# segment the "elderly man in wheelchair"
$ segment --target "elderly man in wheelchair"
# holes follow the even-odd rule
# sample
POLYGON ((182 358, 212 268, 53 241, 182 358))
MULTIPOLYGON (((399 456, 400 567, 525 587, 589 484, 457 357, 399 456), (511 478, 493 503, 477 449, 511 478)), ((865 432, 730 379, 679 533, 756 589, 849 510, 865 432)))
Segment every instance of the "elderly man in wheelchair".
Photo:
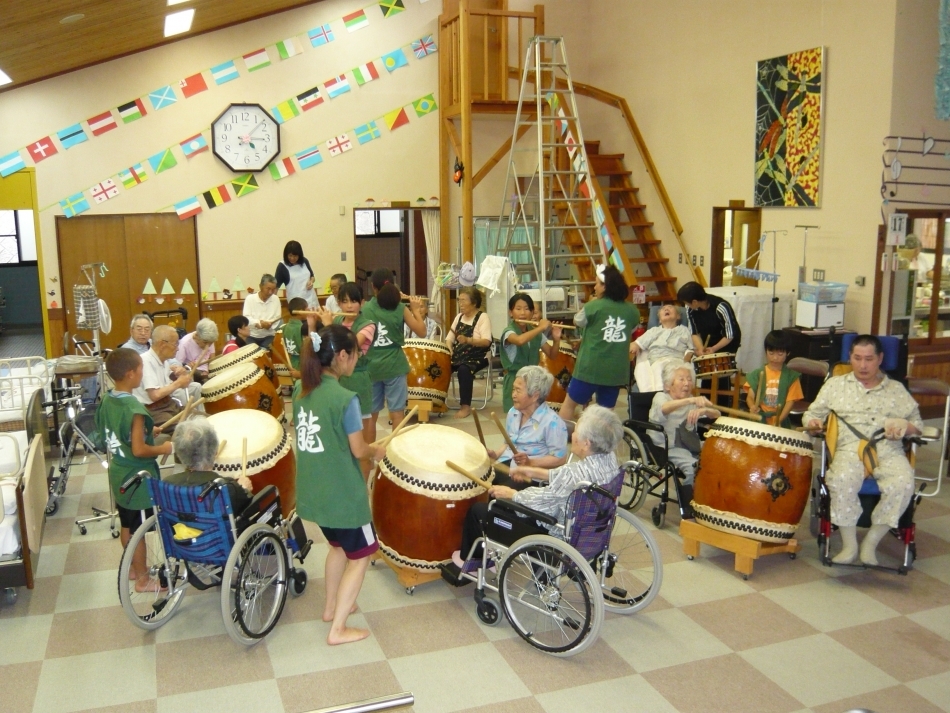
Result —
POLYGON ((147 484, 155 512, 132 536, 121 558, 119 573, 119 599, 131 622, 146 630, 156 630, 175 614, 189 585, 201 590, 220 585, 222 613, 226 630, 233 640, 244 645, 256 644, 274 628, 282 612, 288 589, 295 597, 303 592, 307 582, 306 570, 292 565, 294 558, 302 564, 312 544, 295 512, 285 519, 281 516, 279 493, 270 485, 251 497, 249 479, 220 477, 212 468, 219 440, 212 425, 203 417, 195 417, 179 424, 172 440, 177 457, 187 468, 163 481, 137 474, 122 485, 123 492, 147 484), (149 585, 143 593, 129 577, 133 554, 141 541, 145 542, 149 585))
POLYGON ((885 534, 895 528, 910 503, 914 488, 914 469, 905 455, 902 439, 920 434, 924 428, 917 404, 902 384, 889 378, 881 369, 884 353, 881 341, 873 335, 860 335, 852 341, 850 353, 851 373, 829 379, 803 416, 803 423, 810 432, 825 431, 827 447, 834 457, 825 478, 830 498, 830 517, 841 533, 843 549, 830 561, 835 564, 853 564, 858 557, 865 566, 877 566, 876 549, 885 534), (880 500, 871 514, 871 526, 858 549, 857 526, 862 513, 859 492, 866 477, 874 477, 880 491, 880 500))
POLYGON ((596 639, 605 609, 628 614, 648 606, 659 590, 663 569, 655 541, 640 521, 615 507, 622 483, 622 473, 614 453, 624 431, 614 412, 596 405, 586 408, 577 424, 570 448, 576 460, 551 470, 527 466, 512 466, 511 475, 515 481, 534 481, 538 484, 520 492, 506 486, 491 487, 492 502, 473 504, 464 522, 460 550, 453 554, 453 562, 442 566, 443 577, 456 587, 475 581, 478 618, 489 625, 497 623, 499 606, 485 595, 485 588, 498 593, 502 610, 515 630, 533 646, 554 655, 569 656, 584 650, 596 639))

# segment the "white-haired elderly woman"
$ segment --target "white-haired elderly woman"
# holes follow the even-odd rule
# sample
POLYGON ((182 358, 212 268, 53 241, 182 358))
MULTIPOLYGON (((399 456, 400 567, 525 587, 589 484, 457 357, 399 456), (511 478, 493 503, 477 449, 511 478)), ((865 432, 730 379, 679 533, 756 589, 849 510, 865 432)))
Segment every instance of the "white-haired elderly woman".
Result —
POLYGON ((632 359, 636 359, 634 374, 637 385, 641 392, 662 391, 662 370, 665 363, 671 360, 679 362, 693 359, 694 348, 689 327, 680 324, 680 311, 675 305, 669 304, 659 308, 658 312, 659 326, 649 329, 631 344, 629 350, 632 359))
MULTIPOLYGON (((500 485, 493 485, 489 492, 491 497, 512 500, 521 505, 552 516, 563 522, 567 503, 572 492, 586 483, 604 486, 618 476, 621 469, 614 453, 623 434, 622 423, 612 410, 593 404, 584 410, 575 429, 571 444, 575 460, 557 468, 547 469, 529 466, 513 466, 511 476, 518 481, 547 481, 547 487, 534 486, 521 491, 500 485)), ((454 568, 461 568, 476 540, 482 535, 489 508, 486 503, 476 503, 470 509, 464 522, 460 549, 452 554, 453 566, 445 567, 446 579, 460 585, 466 580, 457 580, 458 571, 454 568)), ((557 536, 560 531, 552 528, 549 533, 557 536)), ((473 557, 482 556, 476 552, 473 557)))
MULTIPOLYGON (((512 387, 512 397, 513 407, 509 410, 506 420, 506 430, 517 451, 513 453, 507 445, 502 451, 489 450, 489 457, 505 464, 532 466, 549 469, 562 465, 566 462, 568 433, 565 423, 545 402, 553 383, 553 376, 546 370, 538 366, 525 366, 518 371, 512 387)), ((506 485, 517 490, 525 489, 529 484, 511 480, 508 476, 499 475, 495 480, 496 484, 506 485)))
POLYGON ((218 327, 211 319, 203 318, 196 325, 195 331, 188 334, 180 340, 176 356, 176 360, 187 369, 194 372, 195 381, 204 382, 208 377, 208 369, 207 362, 215 356, 215 344, 219 335, 218 327))
POLYGON ((218 450, 219 443, 217 435, 212 425, 205 417, 196 416, 179 423, 175 429, 172 441, 176 457, 185 465, 185 470, 163 478, 164 482, 181 486, 203 486, 219 477, 230 481, 228 487, 233 510, 236 514, 242 512, 251 501, 252 482, 245 476, 235 479, 220 475, 213 470, 213 462, 218 450))
MULTIPOLYGON (((663 391, 656 394, 653 400, 649 416, 650 421, 664 428, 668 445, 668 460, 683 473, 685 485, 692 485, 701 444, 697 432, 697 423, 702 418, 717 418, 721 415, 712 402, 701 396, 692 396, 695 379, 692 367, 684 362, 668 361, 663 368, 663 391)), ((661 448, 665 446, 663 434, 650 430, 650 438, 661 448)))

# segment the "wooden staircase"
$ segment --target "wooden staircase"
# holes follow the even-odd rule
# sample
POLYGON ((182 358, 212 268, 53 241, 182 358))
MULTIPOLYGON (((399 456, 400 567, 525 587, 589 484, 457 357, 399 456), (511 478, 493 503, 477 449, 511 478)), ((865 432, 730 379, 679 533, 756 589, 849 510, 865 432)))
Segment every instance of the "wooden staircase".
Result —
POLYGON ((631 182, 631 172, 625 169, 624 154, 601 154, 599 141, 585 141, 590 173, 598 183, 625 249, 627 260, 636 270, 636 282, 655 285, 656 292, 647 291, 647 302, 663 302, 676 300, 676 278, 668 273, 669 258, 663 256, 660 249, 661 242, 653 233, 654 222, 647 220, 645 205, 640 202, 638 195, 639 189, 631 182))

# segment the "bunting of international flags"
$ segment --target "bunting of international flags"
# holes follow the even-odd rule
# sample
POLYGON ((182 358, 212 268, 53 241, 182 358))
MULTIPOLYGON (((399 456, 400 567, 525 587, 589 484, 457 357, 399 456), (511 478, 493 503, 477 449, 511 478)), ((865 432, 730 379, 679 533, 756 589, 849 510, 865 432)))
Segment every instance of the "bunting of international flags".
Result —
MULTIPOLYGON (((321 151, 321 143, 329 157, 337 157, 352 150, 355 144, 360 146, 380 138, 382 133, 377 122, 381 118, 390 132, 410 122, 406 108, 412 106, 419 118, 437 110, 434 94, 429 94, 414 101, 397 108, 348 132, 340 134, 287 157, 276 159, 268 166, 267 172, 273 181, 280 181, 323 163, 325 154, 321 151)), ((201 197, 209 209, 217 208, 235 198, 242 197, 261 188, 256 175, 250 173, 233 180, 229 183, 209 189, 172 206, 182 220, 192 217, 202 211, 201 197)))
MULTIPOLYGON (((124 125, 148 116, 145 98, 153 112, 177 104, 181 97, 188 99, 209 89, 208 76, 219 86, 242 77, 235 60, 231 59, 154 90, 119 106, 86 119, 84 127, 81 121, 55 135, 64 150, 89 140, 89 134, 96 138, 119 127, 115 113, 124 125)), ((324 97, 334 98, 351 90, 351 85, 344 74, 325 82, 325 96, 318 87, 296 96, 296 108, 293 96, 281 104, 288 112, 279 111, 283 122, 324 102, 324 97)), ((28 166, 21 152, 25 150, 35 164, 60 153, 50 135, 32 144, 0 157, 0 176, 6 176, 28 166)), ((336 38, 330 22, 308 30, 304 33, 312 49, 334 42, 336 38)), ((282 61, 302 53, 301 43, 304 35, 300 34, 276 42, 272 46, 282 61)), ((266 46, 241 56, 249 73, 271 65, 271 57, 266 46)), ((348 32, 354 32, 371 24, 366 7, 340 18, 348 32)), ((409 64, 402 47, 377 57, 389 73, 409 64)), ((351 70, 358 86, 380 78, 374 60, 351 70)), ((417 58, 421 59, 437 51, 431 34, 411 42, 409 46, 417 58)), ((404 0, 379 0, 377 4, 384 19, 405 11, 404 0)))

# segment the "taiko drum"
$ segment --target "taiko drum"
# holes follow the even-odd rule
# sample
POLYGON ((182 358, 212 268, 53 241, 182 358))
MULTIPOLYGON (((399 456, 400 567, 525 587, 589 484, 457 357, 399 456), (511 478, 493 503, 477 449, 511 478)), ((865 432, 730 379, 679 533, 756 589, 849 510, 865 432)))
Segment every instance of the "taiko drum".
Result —
POLYGON ((235 409, 251 409, 265 412, 278 419, 285 420, 283 399, 279 397, 277 390, 261 369, 252 362, 245 362, 220 371, 211 377, 202 385, 201 394, 205 400, 204 405, 206 412, 213 414, 235 409))
POLYGON ((241 476, 245 438, 247 443, 246 452, 246 473, 252 483, 254 494, 268 485, 273 485, 278 489, 283 517, 288 517, 296 507, 296 461, 291 439, 281 424, 271 415, 262 411, 234 410, 210 415, 208 420, 215 429, 220 443, 227 441, 214 460, 213 471, 234 478, 241 476))
POLYGON ((427 573, 438 573, 438 564, 447 561, 460 542, 463 522, 471 504, 487 498, 485 490, 467 478, 450 469, 445 463, 450 460, 483 480, 492 476, 492 468, 486 450, 476 438, 453 428, 429 424, 424 424, 395 437, 388 445, 385 456, 373 476, 372 511, 382 554, 390 562, 399 567, 427 573))
POLYGON ((429 399, 439 406, 445 405, 451 378, 451 350, 442 342, 423 339, 406 339, 403 349, 410 366, 410 372, 407 377, 408 395, 409 399, 429 399))
POLYGON ((547 405, 558 412, 566 397, 568 388, 576 362, 576 355, 573 349, 565 343, 561 343, 557 354, 550 358, 541 350, 539 365, 554 376, 554 381, 547 399, 547 405))
POLYGON ((247 344, 229 353, 215 358, 208 365, 209 374, 213 376, 223 370, 244 362, 252 362, 260 368, 276 388, 280 387, 271 356, 269 351, 255 344, 247 344))
POLYGON ((722 417, 713 423, 704 442, 695 478, 692 504, 697 521, 711 528, 766 542, 785 543, 794 536, 808 500, 812 471, 812 442, 799 432, 744 420, 722 417))

